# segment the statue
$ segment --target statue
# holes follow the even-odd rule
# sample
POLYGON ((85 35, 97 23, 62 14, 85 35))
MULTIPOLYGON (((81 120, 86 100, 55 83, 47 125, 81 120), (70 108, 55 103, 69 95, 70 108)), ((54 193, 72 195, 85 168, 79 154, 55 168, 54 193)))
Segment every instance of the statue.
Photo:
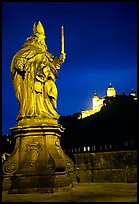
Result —
POLYGON ((9 179, 8 193, 16 193, 43 192, 48 193, 71 188, 72 186, 74 167, 73 161, 65 154, 61 147, 60 142, 61 135, 65 129, 58 122, 59 116, 57 112, 57 88, 55 84, 55 81, 58 76, 58 71, 60 68, 66 57, 64 50, 64 29, 62 25, 62 50, 59 58, 54 56, 50 53, 48 51, 45 41, 45 36, 44 29, 40 21, 38 23, 34 23, 33 30, 33 35, 26 40, 20 51, 17 52, 13 58, 11 64, 11 68, 12 78, 16 96, 18 100, 20 110, 16 120, 18 121, 18 125, 10 128, 11 133, 13 138, 15 138, 15 146, 13 151, 6 162, 4 162, 3 167, 4 178, 3 181, 3 186, 7 186, 7 179, 9 179))
MULTIPOLYGON (((58 120, 59 116, 57 112, 57 93, 58 95, 56 84, 55 86, 55 81, 58 76, 58 71, 65 60, 66 56, 64 52, 64 47, 63 49, 64 44, 62 44, 62 50, 59 58, 52 55, 48 50, 47 46, 45 42, 45 34, 44 29, 40 21, 37 24, 35 21, 33 28, 33 34, 31 37, 27 38, 20 51, 17 52, 13 58, 11 63, 11 67, 12 79, 15 91, 16 96, 19 104, 20 111, 16 119, 19 125, 24 123, 30 119, 35 119, 34 121, 38 122, 42 120, 44 122, 46 118, 48 123, 51 119, 51 124, 56 124, 58 120)), ((62 38, 64 41, 63 30, 62 30, 62 38)), ((26 122, 27 124, 30 122, 26 122)))

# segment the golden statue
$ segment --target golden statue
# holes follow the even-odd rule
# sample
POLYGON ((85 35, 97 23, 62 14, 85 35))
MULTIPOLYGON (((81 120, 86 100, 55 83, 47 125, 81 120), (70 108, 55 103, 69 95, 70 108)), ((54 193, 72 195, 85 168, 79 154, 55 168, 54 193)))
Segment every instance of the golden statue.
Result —
POLYGON ((46 121, 56 121, 53 123, 57 123, 59 116, 57 112, 57 93, 58 95, 56 84, 55 86, 55 81, 58 76, 58 71, 60 68, 66 57, 66 55, 64 52, 64 29, 62 25, 62 49, 60 57, 56 57, 49 53, 45 41, 45 34, 44 29, 40 21, 37 24, 35 21, 33 28, 33 34, 31 37, 27 38, 21 49, 15 55, 12 60, 11 67, 12 78, 16 97, 17 97, 20 109, 19 113, 16 119, 19 125, 24 123, 27 124, 30 119, 34 119, 34 121, 43 121, 44 123, 46 118, 46 121))
POLYGON ((3 163, 3 184, 4 188, 8 189, 8 193, 27 193, 31 192, 36 193, 36 188, 38 192, 45 192, 51 193, 67 189, 71 189, 72 187, 74 167, 73 161, 65 154, 61 147, 60 143, 61 133, 64 132, 64 128, 58 122, 59 116, 57 112, 57 88, 55 84, 55 81, 58 75, 58 71, 65 59, 64 44, 64 29, 62 25, 61 31, 62 49, 59 58, 49 53, 45 42, 45 36, 44 29, 40 21, 38 23, 34 23, 33 30, 33 35, 26 40, 20 51, 16 53, 12 60, 11 67, 12 78, 16 96, 18 100, 20 109, 19 113, 17 117, 18 125, 10 129, 12 137, 15 138, 15 146, 13 151, 9 157, 8 160, 3 163), (7 188, 7 180, 10 182, 7 188))

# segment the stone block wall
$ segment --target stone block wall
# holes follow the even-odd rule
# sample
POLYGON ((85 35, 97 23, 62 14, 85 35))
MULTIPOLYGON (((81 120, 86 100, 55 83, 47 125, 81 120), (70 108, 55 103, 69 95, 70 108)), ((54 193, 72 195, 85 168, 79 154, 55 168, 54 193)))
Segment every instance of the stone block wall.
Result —
POLYGON ((127 151, 119 151, 105 152, 85 153, 78 153, 70 154, 69 156, 74 162, 75 172, 75 178, 79 177, 81 183, 82 182, 137 182, 137 151, 135 150, 131 150, 127 151))

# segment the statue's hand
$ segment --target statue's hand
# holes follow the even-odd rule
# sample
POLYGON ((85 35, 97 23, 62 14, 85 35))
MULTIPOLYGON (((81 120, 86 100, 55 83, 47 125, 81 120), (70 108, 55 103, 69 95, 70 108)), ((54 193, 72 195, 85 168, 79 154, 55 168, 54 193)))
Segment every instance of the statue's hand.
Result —
POLYGON ((61 53, 59 59, 64 62, 66 58, 66 53, 61 53))
POLYGON ((18 62, 16 62, 19 70, 22 71, 24 71, 24 67, 26 60, 23 58, 20 59, 16 61, 18 62))

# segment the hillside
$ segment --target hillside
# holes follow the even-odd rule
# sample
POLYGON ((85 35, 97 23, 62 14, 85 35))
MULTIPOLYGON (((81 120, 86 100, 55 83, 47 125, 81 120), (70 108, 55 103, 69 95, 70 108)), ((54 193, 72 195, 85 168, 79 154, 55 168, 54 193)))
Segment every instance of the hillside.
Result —
POLYGON ((81 146, 84 146, 96 144, 115 144, 115 143, 119 144, 124 141, 131 140, 137 141, 137 100, 136 100, 131 96, 120 96, 120 95, 116 97, 106 97, 105 100, 105 104, 102 108, 101 111, 94 114, 88 117, 79 120, 77 117, 78 114, 74 114, 69 116, 61 116, 60 119, 60 124, 62 124, 66 129, 62 136, 61 141, 61 145, 66 148, 81 146))

